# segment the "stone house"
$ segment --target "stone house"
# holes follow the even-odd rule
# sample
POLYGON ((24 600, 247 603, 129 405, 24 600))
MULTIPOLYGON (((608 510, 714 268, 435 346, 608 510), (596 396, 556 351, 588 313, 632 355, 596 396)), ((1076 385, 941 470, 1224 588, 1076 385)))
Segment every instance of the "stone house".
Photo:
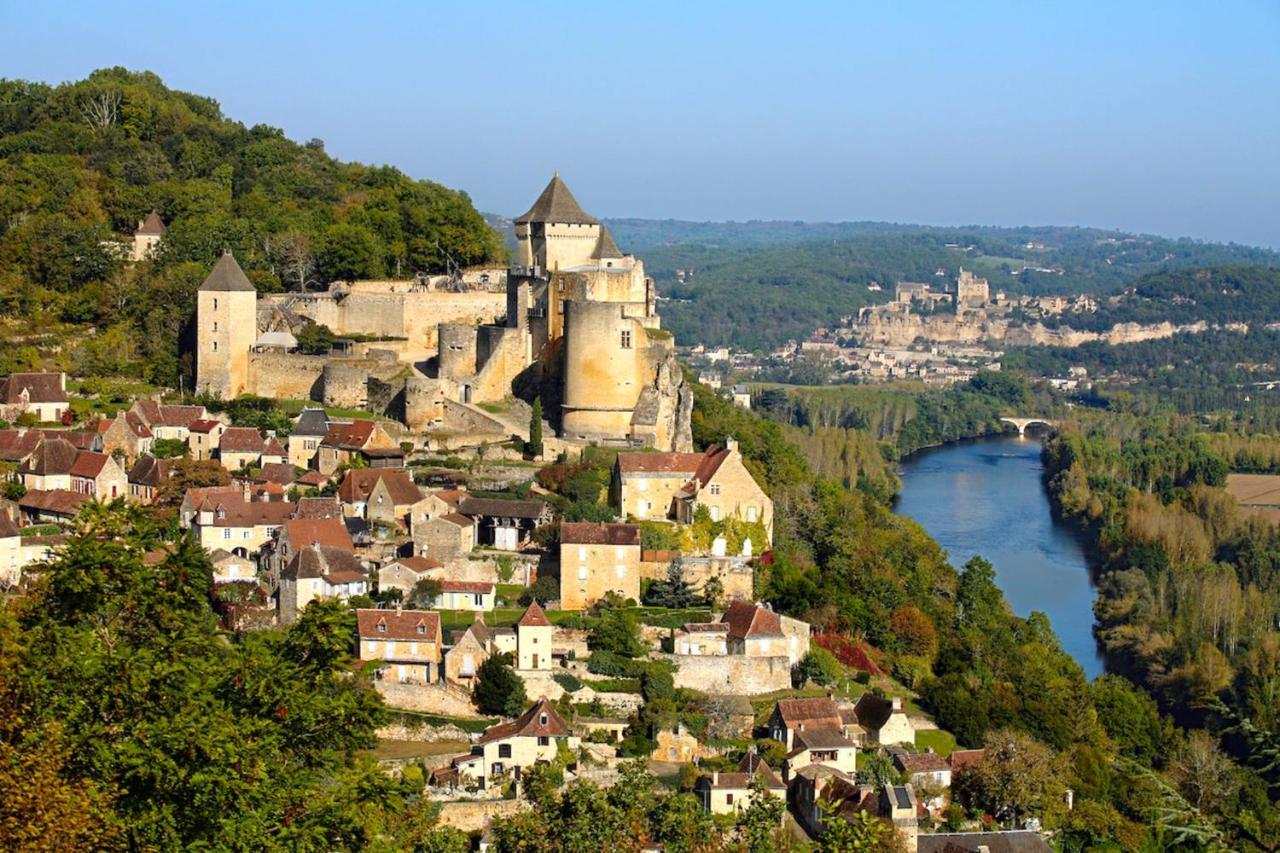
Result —
POLYGON ((923 801, 926 808, 935 812, 945 807, 947 801, 946 792, 951 787, 952 771, 949 762, 931 749, 921 752, 897 748, 889 748, 895 768, 903 774, 923 801), (925 795, 931 791, 933 795, 930 799, 924 800, 925 795))
POLYGON ((413 507, 422 500, 422 492, 406 471, 400 469, 367 468, 347 470, 337 492, 346 515, 364 518, 372 523, 377 522, 394 526, 407 526, 406 521, 413 507))
POLYGON ((833 698, 792 699, 778 700, 767 725, 771 738, 784 744, 789 751, 796 749, 795 734, 807 729, 820 728, 831 728, 843 733, 845 724, 837 704, 833 698))
POLYGON ((549 523, 553 518, 549 505, 540 499, 514 500, 479 498, 464 495, 459 502, 458 512, 474 520, 476 529, 476 544, 504 550, 517 550, 527 544, 533 532, 538 526, 549 523))
POLYGON ((130 411, 142 420, 156 439, 173 439, 186 442, 189 437, 190 425, 197 420, 209 420, 209 413, 203 405, 178 405, 164 404, 156 400, 141 399, 136 401, 130 411))
POLYGON ((18 478, 28 490, 71 490, 71 471, 79 451, 69 442, 60 438, 46 439, 40 442, 35 451, 17 467, 18 478))
POLYGON ((713 814, 732 814, 746 810, 751 804, 753 795, 752 780, 758 778, 762 781, 767 795, 786 800, 786 785, 763 759, 753 753, 747 753, 740 761, 737 772, 715 772, 704 774, 695 782, 694 791, 707 811, 713 814))
POLYGON ((352 596, 368 594, 369 589, 368 572, 352 551, 318 543, 303 547, 294 554, 280 572, 278 595, 279 618, 282 624, 292 624, 311 601, 321 599, 336 599, 347 602, 352 596))
POLYGON ((103 443, 102 452, 113 455, 118 451, 124 455, 127 460, 136 460, 141 456, 151 452, 153 435, 150 429, 137 413, 120 411, 111 419, 98 421, 97 429, 102 438, 103 443))
POLYGON ((217 548, 208 555, 213 568, 212 579, 215 584, 233 582, 257 582, 258 578, 257 567, 254 562, 244 557, 234 554, 222 548, 217 548))
POLYGON ((650 756, 651 760, 668 762, 691 763, 702 757, 701 743, 695 736, 688 732, 683 724, 678 724, 675 728, 663 727, 655 735, 655 747, 650 756))
POLYGON ((727 636, 728 654, 739 654, 751 657, 764 657, 786 655, 794 667, 809 652, 810 630, 808 623, 780 615, 768 607, 743 601, 734 601, 726 609, 720 621, 728 625, 727 636))
POLYGON ((458 636, 452 647, 444 654, 445 679, 450 683, 459 685, 467 689, 472 689, 475 683, 479 666, 485 662, 493 651, 492 636, 478 615, 476 621, 458 636))
POLYGON ((129 492, 127 477, 124 471, 112 456, 90 451, 78 451, 70 472, 70 486, 71 490, 106 502, 125 495, 129 492))
POLYGON ((915 739, 914 725, 903 708, 902 701, 900 697, 886 698, 880 697, 868 692, 859 697, 854 709, 858 722, 866 732, 866 738, 868 743, 886 746, 902 743, 914 745, 915 739))
POLYGON ((166 229, 156 210, 152 209, 145 219, 140 220, 129 247, 129 260, 133 262, 141 261, 154 256, 166 229))
POLYGON ((206 419, 198 419, 189 424, 188 435, 188 443, 191 457, 198 461, 213 459, 219 453, 221 437, 228 428, 225 424, 218 420, 206 419))
POLYGON ((171 466, 168 460, 161 460, 149 455, 142 455, 131 467, 127 475, 129 498, 134 501, 146 505, 153 503, 162 484, 169 478, 171 466))
POLYGON ((267 442, 256 429, 248 427, 228 427, 221 434, 218 445, 218 459, 224 469, 233 472, 252 466, 258 465, 262 459, 267 442))
POLYGON ((23 517, 31 524, 52 523, 64 524, 70 522, 85 504, 91 500, 88 496, 66 489, 40 490, 30 490, 19 499, 18 506, 23 517))
POLYGON ((685 524, 691 524, 699 507, 706 506, 713 522, 731 518, 762 524, 767 538, 771 543, 773 528, 773 503, 745 466, 737 442, 729 437, 723 447, 710 447, 703 453, 620 453, 615 464, 611 486, 613 502, 623 517, 641 520, 672 520, 685 524))
POLYGON ((430 577, 430 572, 441 569, 444 564, 428 557, 414 556, 395 558, 383 564, 378 570, 378 588, 381 593, 397 588, 407 597, 421 578, 430 577))
POLYGON ((195 505, 190 524, 202 546, 208 551, 221 548, 239 556, 247 557, 262 549, 292 516, 294 504, 283 501, 246 501, 241 490, 216 493, 203 498, 195 505))
POLYGON ((453 766, 461 777, 473 780, 483 788, 541 762, 555 761, 562 747, 574 752, 580 747, 580 741, 546 698, 542 697, 516 720, 489 727, 473 745, 471 754, 453 759, 453 766))
POLYGON ((728 624, 724 622, 712 622, 710 623, 687 623, 674 632, 674 654, 679 655, 728 655, 728 624))
POLYGON ((439 614, 433 611, 397 610, 357 609, 358 643, 358 656, 361 661, 375 660, 384 662, 375 675, 379 679, 405 684, 431 684, 441 679, 442 645, 442 634, 439 614))
POLYGON ((410 534, 413 541, 413 552, 421 557, 427 555, 442 560, 470 552, 475 545, 475 525, 472 519, 455 512, 429 518, 420 522, 413 516, 410 534))
POLYGON ((13 373, 0 380, 0 419, 13 421, 25 414, 34 414, 40 423, 59 423, 70 407, 65 385, 66 377, 64 373, 43 373, 13 373))
POLYGON ((793 775, 790 781, 792 811, 798 822, 811 838, 819 838, 826 830, 826 824, 829 819, 844 819, 844 814, 867 808, 875 812, 875 804, 878 799, 875 789, 870 786, 859 786, 854 776, 824 764, 812 764, 798 769, 793 775), (834 813, 823 806, 834 807, 834 813))
POLYGON ((494 584, 486 582, 450 580, 441 580, 441 593, 435 600, 433 607, 443 610, 468 610, 478 612, 488 612, 493 610, 496 601, 494 584))
POLYGON ((529 606, 516 625, 516 670, 551 670, 553 662, 553 645, 554 628, 535 599, 529 606))
POLYGON ((638 602, 640 598, 640 569, 641 535, 636 525, 586 522, 565 522, 561 524, 560 563, 560 598, 562 610, 580 610, 589 607, 610 592, 615 592, 623 598, 638 602))
POLYGON ((390 437, 379 423, 365 419, 358 419, 348 423, 332 423, 321 440, 317 452, 317 469, 321 474, 330 475, 340 466, 358 456, 370 467, 402 467, 404 454, 397 443, 390 437))
POLYGON ((841 727, 828 725, 800 726, 792 732, 793 749, 786 755, 783 769, 785 778, 789 781, 797 771, 812 764, 824 764, 853 776, 856 772, 858 745, 845 735, 841 727))
POLYGON ((287 440, 288 461, 296 467, 311 468, 318 455, 320 443, 328 432, 330 424, 328 416, 322 408, 305 407, 295 420, 287 440))
POLYGON ((354 552, 355 548, 350 532, 340 518, 290 518, 281 525, 272 544, 270 562, 274 570, 281 568, 297 553, 313 545, 322 545, 347 551, 354 552))
POLYGON ((17 466, 22 464, 33 455, 43 440, 43 435, 39 430, 26 428, 0 430, 0 461, 7 462, 17 466))

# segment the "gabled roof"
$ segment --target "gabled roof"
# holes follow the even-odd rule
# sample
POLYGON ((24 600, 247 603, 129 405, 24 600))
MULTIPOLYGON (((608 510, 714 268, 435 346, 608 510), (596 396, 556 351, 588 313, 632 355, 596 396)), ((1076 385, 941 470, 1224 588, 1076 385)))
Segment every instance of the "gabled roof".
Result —
POLYGON ((812 698, 808 699, 795 699, 779 700, 774 711, 780 718, 784 726, 790 729, 797 727, 801 723, 833 726, 839 728, 842 723, 838 707, 832 698, 812 698))
MULTIPOLYGON (((282 500, 262 501, 246 501, 238 486, 234 494, 217 494, 205 497, 196 504, 196 510, 213 512, 212 527, 233 527, 237 528, 263 526, 278 526, 287 522, 293 515, 295 508, 294 504, 282 500)), ((198 515, 195 521, 199 523, 198 515)))
POLYGON ((357 609, 358 636, 362 638, 420 641, 424 639, 434 641, 440 632, 440 614, 434 611, 412 610, 399 610, 357 609))
POLYGON ((0 460, 14 462, 19 462, 36 451, 43 439, 43 435, 37 430, 29 429, 7 429, 0 431, 0 460))
POLYGON ((584 212, 581 207, 557 172, 528 211, 514 220, 516 224, 534 223, 557 223, 597 225, 599 221, 584 212))
POLYGON ((105 454, 82 450, 78 452, 70 471, 71 476, 92 479, 97 478, 102 472, 110 458, 105 454))
POLYGON ((322 440, 322 444, 343 449, 362 449, 374 432, 374 422, 367 419, 360 419, 347 423, 335 423, 330 425, 322 440))
POLYGON ((328 416, 322 408, 304 408, 295 421, 294 426, 290 432, 291 435, 308 436, 324 436, 329 430, 328 416))
POLYGON ((785 784, 765 761, 753 752, 747 752, 740 761, 738 767, 739 772, 760 777, 764 781, 766 788, 774 789, 785 788, 785 784))
POLYGON ((550 623, 541 607, 535 599, 530 604, 525 612, 517 623, 517 627, 552 627, 550 623))
POLYGON ((143 236, 160 236, 165 233, 166 228, 154 207, 140 224, 135 234, 143 236))
POLYGON ((262 453, 265 441, 257 429, 249 427, 230 427, 224 431, 219 441, 219 453, 262 453))
POLYGON ((642 541, 639 526, 630 524, 595 522, 562 522, 561 527, 561 542, 565 545, 588 544, 638 547, 642 541))
POLYGON ((345 503, 366 502, 379 481, 383 482, 394 504, 399 505, 413 504, 422 498, 421 492, 408 474, 404 470, 368 468, 348 470, 338 490, 338 496, 345 503))
POLYGON ((45 512, 68 516, 74 515, 83 505, 91 500, 89 496, 73 491, 61 489, 54 490, 30 490, 19 499, 18 504, 23 510, 45 512))
POLYGON ((217 427, 221 425, 220 421, 202 418, 193 421, 189 424, 188 428, 190 432, 201 433, 212 433, 217 427))
POLYGON ((256 292, 255 288, 245 275, 243 271, 228 249, 219 259, 209 275, 199 288, 200 291, 232 292, 240 291, 247 292, 256 292))
POLYGON ((834 749, 847 747, 852 748, 857 746, 845 736, 839 727, 826 724, 808 726, 795 732, 794 737, 796 742, 799 747, 810 749, 834 749))
POLYGON ((143 454, 128 472, 127 479, 132 484, 147 486, 155 488, 160 486, 170 475, 170 463, 166 460, 162 460, 143 454))
POLYGON ((902 750, 893 751, 894 763, 903 771, 910 774, 916 773, 945 771, 950 769, 950 765, 945 758, 933 751, 917 752, 902 750))
POLYGON ((599 237, 592 255, 593 259, 600 260, 623 259, 625 255, 621 251, 614 240, 607 226, 601 225, 599 237))
POLYGON ((487 595, 493 593, 494 589, 494 584, 490 582, 454 580, 441 580, 441 587, 443 592, 467 593, 487 595))
POLYGON ((478 745, 514 737, 564 737, 570 734, 569 728, 547 699, 543 697, 516 720, 489 727, 478 740, 478 745))
POLYGON ((20 473, 42 476, 59 475, 66 475, 70 473, 79 451, 69 442, 59 438, 43 440, 37 449, 19 468, 20 473))
POLYGON ((537 499, 510 500, 490 498, 481 498, 466 496, 461 499, 458 505, 460 513, 474 517, 485 516, 536 519, 542 516, 546 509, 546 503, 537 499))
POLYGON ((312 544, 307 547, 299 549, 282 571, 282 576, 293 580, 321 578, 334 585, 355 582, 368 579, 367 573, 357 557, 352 551, 343 548, 320 544, 312 544))
POLYGON ((279 484, 285 486, 293 484, 296 480, 296 472, 294 466, 286 461, 278 463, 264 463, 257 478, 258 481, 279 484))
POLYGON ((207 411, 203 406, 197 405, 163 404, 156 400, 138 399, 133 408, 145 423, 154 426, 190 427, 195 422, 207 418, 207 411))
POLYGON ((704 454, 698 453, 663 452, 630 452, 618 454, 617 459, 620 471, 624 473, 646 473, 667 474, 675 476, 692 476, 703 460, 704 454))
POLYGON ((729 624, 729 636, 739 639, 763 637, 782 637, 780 616, 773 611, 758 605, 751 604, 741 601, 734 601, 726 610, 721 620, 729 624))
POLYGON ((68 398, 65 389, 63 373, 13 373, 0 380, 0 402, 7 404, 16 404, 22 402, 22 392, 26 389, 29 402, 40 403, 66 402, 68 398))
POLYGON ((294 515, 294 519, 309 519, 314 520, 331 518, 336 519, 342 519, 342 508, 333 497, 300 497, 294 515))
POLYGON ((407 557, 400 557, 388 562, 387 565, 398 564, 403 566, 418 574, 434 569, 441 568, 443 563, 425 556, 409 556, 407 557))
POLYGON ((54 438, 62 439, 73 445, 76 449, 84 451, 93 450, 98 438, 96 431, 82 430, 60 430, 46 429, 39 432, 45 439, 54 438))
POLYGON ((325 518, 323 519, 293 519, 286 521, 283 525, 293 548, 300 551, 305 547, 315 544, 319 544, 351 551, 354 547, 348 530, 340 518, 325 518))
POLYGON ((974 853, 983 849, 989 853, 1050 853, 1054 848, 1038 833, 1027 829, 992 832, 941 833, 920 833, 917 839, 918 853, 974 853))

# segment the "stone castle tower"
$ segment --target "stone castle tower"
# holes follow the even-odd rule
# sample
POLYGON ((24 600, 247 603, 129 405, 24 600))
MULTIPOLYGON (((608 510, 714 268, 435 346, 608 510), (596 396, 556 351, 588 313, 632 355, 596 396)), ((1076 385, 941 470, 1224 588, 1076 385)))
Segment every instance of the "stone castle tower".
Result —
POLYGON ((249 353, 256 339, 257 329, 256 290, 228 250, 223 254, 198 290, 196 320, 197 327, 196 390, 229 400, 246 392, 249 382, 249 353))
POLYGON ((601 227, 599 221, 584 212, 557 172, 530 209, 515 220, 514 227, 518 245, 516 262, 523 267, 538 267, 547 272, 589 264, 600 239, 601 227))

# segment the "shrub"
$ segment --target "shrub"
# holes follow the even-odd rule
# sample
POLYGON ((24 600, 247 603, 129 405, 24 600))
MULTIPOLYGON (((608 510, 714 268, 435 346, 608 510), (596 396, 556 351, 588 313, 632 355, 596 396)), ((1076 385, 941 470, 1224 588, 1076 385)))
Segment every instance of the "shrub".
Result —
POLYGON ((553 675, 553 680, 563 689, 568 693, 575 693, 583 687, 583 682, 570 673, 558 672, 553 675))

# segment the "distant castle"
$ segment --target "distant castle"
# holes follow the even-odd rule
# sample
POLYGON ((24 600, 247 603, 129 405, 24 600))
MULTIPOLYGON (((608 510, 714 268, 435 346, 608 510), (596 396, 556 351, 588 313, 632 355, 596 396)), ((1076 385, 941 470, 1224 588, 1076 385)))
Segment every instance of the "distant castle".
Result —
POLYGON ((361 282, 333 285, 328 292, 259 296, 231 254, 223 255, 197 293, 196 383, 198 390, 228 399, 246 393, 272 397, 304 397, 335 405, 389 411, 415 430, 448 429, 480 430, 488 416, 475 405, 538 394, 558 404, 561 437, 572 442, 640 445, 679 451, 691 450, 692 394, 676 361, 674 339, 660 325, 653 282, 638 259, 621 251, 604 225, 584 212, 557 173, 528 211, 516 219, 517 265, 506 270, 478 271, 440 282, 361 282), (294 333, 310 322, 326 324, 337 333, 382 338, 319 357, 297 353, 294 333))

